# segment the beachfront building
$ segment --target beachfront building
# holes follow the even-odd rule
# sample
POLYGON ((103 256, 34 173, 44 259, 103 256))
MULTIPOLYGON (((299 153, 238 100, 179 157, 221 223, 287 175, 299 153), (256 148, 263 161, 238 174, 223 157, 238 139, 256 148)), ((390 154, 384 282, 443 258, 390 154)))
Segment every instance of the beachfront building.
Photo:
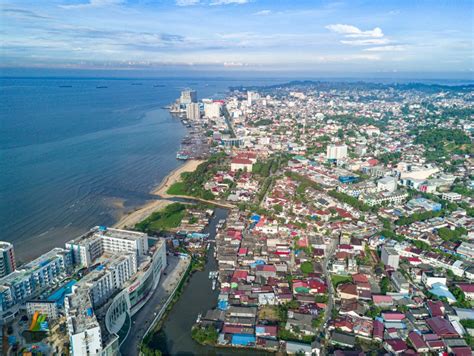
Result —
POLYGON ((197 92, 194 90, 183 90, 181 93, 180 100, 180 104, 185 105, 198 102, 197 101, 197 92))
POLYGON ((72 241, 68 242, 67 245, 75 259, 77 268, 86 264, 96 267, 72 287, 72 293, 66 296, 65 307, 69 336, 73 355, 83 355, 87 350, 90 354, 101 355, 116 355, 119 348, 131 325, 131 318, 148 300, 158 285, 162 273, 166 265, 166 246, 164 240, 158 240, 154 246, 148 247, 148 235, 131 231, 112 229, 101 227, 96 227, 89 232, 72 241))
POLYGON ((83 267, 88 267, 92 265, 96 259, 105 253, 113 254, 127 251, 135 253, 138 261, 148 252, 148 237, 145 233, 109 228, 102 226, 96 226, 86 233, 77 238, 66 243, 66 249, 71 250, 73 258, 74 264, 83 267))
POLYGON ((201 115, 200 112, 200 107, 198 103, 191 103, 186 106, 186 118, 189 120, 197 121, 200 120, 201 115))
POLYGON ((14 249, 12 244, 8 242, 0 241, 0 278, 1 278, 13 272, 16 268, 15 258, 14 253, 14 249))
POLYGON ((60 248, 55 248, 23 266, 19 269, 0 279, 0 322, 5 322, 14 318, 20 307, 24 305, 25 301, 29 299, 33 299, 43 292, 54 287, 67 276, 72 269, 72 257, 70 251, 60 248))

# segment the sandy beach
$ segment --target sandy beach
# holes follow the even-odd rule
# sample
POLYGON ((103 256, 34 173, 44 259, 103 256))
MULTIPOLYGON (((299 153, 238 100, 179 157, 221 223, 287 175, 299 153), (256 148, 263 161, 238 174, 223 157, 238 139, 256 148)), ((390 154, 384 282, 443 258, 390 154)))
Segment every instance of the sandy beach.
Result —
POLYGON ((165 198, 173 197, 165 193, 171 185, 180 180, 181 176, 181 173, 194 171, 200 163, 205 162, 201 160, 188 160, 181 166, 170 172, 163 180, 158 187, 151 192, 153 195, 157 195, 165 199, 153 200, 136 210, 126 214, 113 226, 117 228, 124 228, 126 227, 131 228, 136 224, 151 215, 153 212, 158 211, 164 208, 173 202, 165 198))
POLYGON ((168 198, 173 197, 165 192, 176 182, 178 182, 181 180, 181 174, 185 172, 190 172, 195 171, 198 165, 206 161, 200 160, 188 160, 180 167, 179 167, 168 174, 156 189, 152 191, 152 194, 161 196, 163 198, 168 198))

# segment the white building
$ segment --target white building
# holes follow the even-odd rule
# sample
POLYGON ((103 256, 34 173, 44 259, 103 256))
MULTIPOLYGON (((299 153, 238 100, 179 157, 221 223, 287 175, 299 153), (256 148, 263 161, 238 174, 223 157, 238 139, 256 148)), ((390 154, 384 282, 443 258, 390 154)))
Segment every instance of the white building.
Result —
POLYGON ((381 259, 384 264, 390 266, 396 270, 398 269, 400 256, 394 248, 384 245, 382 248, 381 255, 381 259))
POLYGON ((329 160, 339 160, 343 159, 347 157, 347 146, 345 145, 337 145, 331 144, 333 145, 328 145, 326 159, 329 160))
POLYGON ((56 302, 57 301, 37 300, 39 301, 34 300, 26 302, 26 307, 27 313, 30 318, 37 312, 44 315, 47 315, 48 319, 57 319, 59 315, 58 306, 56 302))
POLYGON ((247 105, 250 106, 257 100, 261 98, 260 97, 259 93, 250 91, 247 91, 247 105))
POLYGON ((144 233, 97 226, 85 234, 77 238, 66 243, 66 249, 71 250, 73 256, 74 264, 88 267, 92 265, 96 259, 105 253, 117 253, 129 251, 135 252, 138 260, 148 252, 148 236, 144 233))
POLYGON ((397 188, 397 179, 393 177, 386 177, 379 179, 377 182, 377 190, 379 191, 383 191, 394 192, 397 188))
POLYGON ((187 105, 191 103, 196 103, 197 101, 197 94, 195 90, 183 90, 181 93, 180 100, 180 104, 185 105, 187 105))
POLYGON ((0 241, 0 278, 1 278, 11 273, 16 269, 16 265, 14 252, 14 248, 12 244, 8 242, 0 241))
POLYGON ((186 116, 188 120, 191 120, 196 121, 200 120, 200 108, 198 103, 191 103, 186 106, 186 116))
POLYGON ((213 102, 209 103, 205 103, 204 106, 204 116, 208 118, 219 118, 221 115, 221 111, 222 103, 220 102, 213 102))
POLYGON ((447 192, 442 194, 442 199, 452 202, 459 201, 462 199, 462 195, 458 193, 454 192, 447 192))
POLYGON ((462 242, 456 251, 458 254, 462 255, 471 259, 474 259, 474 243, 462 242))
POLYGON ((434 284, 438 283, 444 285, 446 285, 447 278, 444 276, 434 273, 430 271, 423 271, 421 279, 422 283, 428 288, 431 288, 434 284))

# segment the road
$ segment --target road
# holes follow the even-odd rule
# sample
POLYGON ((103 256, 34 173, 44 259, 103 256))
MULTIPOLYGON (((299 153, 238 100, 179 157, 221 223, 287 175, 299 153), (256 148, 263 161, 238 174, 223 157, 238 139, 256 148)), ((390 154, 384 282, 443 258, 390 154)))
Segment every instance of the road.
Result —
POLYGON ((162 279, 149 301, 132 317, 132 326, 129 334, 121 346, 120 350, 122 355, 138 355, 138 349, 143 338, 148 328, 157 314, 160 310, 176 286, 179 282, 189 263, 189 260, 184 260, 174 256, 167 256, 168 264, 164 271, 167 275, 162 275, 162 279))

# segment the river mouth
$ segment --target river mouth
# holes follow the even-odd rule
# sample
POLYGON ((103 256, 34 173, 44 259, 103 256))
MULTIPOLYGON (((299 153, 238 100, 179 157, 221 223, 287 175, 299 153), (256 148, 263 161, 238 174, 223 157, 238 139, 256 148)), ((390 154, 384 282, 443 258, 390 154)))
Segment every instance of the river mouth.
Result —
MULTIPOLYGON (((209 346, 203 346, 195 342, 191 337, 191 328, 195 324, 198 314, 203 314, 209 309, 216 307, 219 290, 212 290, 212 283, 209 277, 209 272, 217 270, 218 268, 217 262, 213 254, 214 250, 213 242, 207 253, 207 260, 204 271, 197 271, 189 278, 188 282, 184 287, 182 294, 167 316, 160 331, 154 334, 150 339, 149 344, 150 348, 159 350, 165 355, 233 355, 237 354, 244 355, 267 355, 271 354, 260 350, 229 348, 221 348, 209 346)), ((216 208, 214 214, 204 232, 210 233, 210 239, 213 240, 216 234, 216 226, 219 220, 227 218, 228 210, 221 208, 216 208)))

